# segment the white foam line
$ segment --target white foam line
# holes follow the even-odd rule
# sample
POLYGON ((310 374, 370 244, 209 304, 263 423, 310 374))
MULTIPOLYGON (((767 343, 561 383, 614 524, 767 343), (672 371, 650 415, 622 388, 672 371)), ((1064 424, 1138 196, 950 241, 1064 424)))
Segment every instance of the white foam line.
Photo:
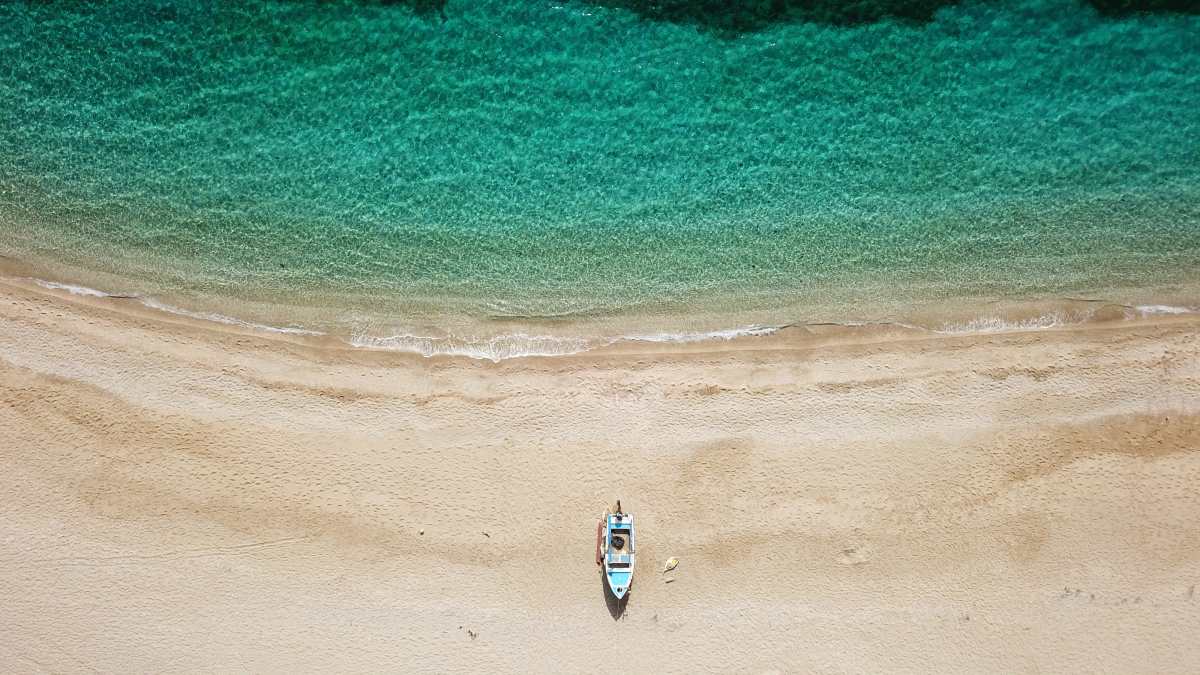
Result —
POLYGON ((639 334, 622 336, 609 341, 609 344, 622 341, 688 343, 715 340, 731 340, 743 337, 754 337, 771 335, 780 330, 783 326, 774 326, 753 325, 743 327, 702 332, 686 333, 673 333, 639 334))
POLYGON ((1165 305, 1139 305, 1134 307, 1135 310, 1144 316, 1155 315, 1179 315, 1197 313, 1197 308, 1165 305))
POLYGON ((62 283, 43 280, 34 278, 32 281, 39 286, 47 289, 56 290, 64 290, 74 295, 96 297, 112 297, 113 294, 91 288, 62 283))
POLYGON ((359 347, 415 353, 428 358, 436 356, 461 356, 495 362, 512 358, 536 356, 560 356, 581 353, 593 347, 588 340, 581 338, 571 338, 541 335, 511 334, 485 338, 468 339, 402 334, 387 336, 360 335, 353 336, 349 344, 359 347))
POLYGON ((894 320, 865 320, 863 321, 843 321, 839 322, 829 321, 823 322, 817 321, 800 324, 790 324, 783 326, 786 327, 793 325, 801 325, 807 327, 846 327, 850 328, 863 327, 885 327, 902 328, 907 330, 922 331, 930 331, 930 328, 894 320))
POLYGON ((117 294, 87 287, 32 278, 33 283, 46 289, 66 291, 74 295, 104 298, 126 298, 138 300, 142 305, 155 310, 199 320, 213 322, 273 333, 303 335, 325 335, 320 331, 289 327, 279 327, 247 321, 219 314, 191 311, 160 302, 154 299, 130 294, 117 294))
MULTIPOLYGON (((1094 310, 1090 310, 1080 315, 1073 315, 1069 317, 1057 312, 1022 320, 1007 320, 997 317, 985 317, 948 325, 934 331, 941 334, 963 334, 1007 332, 1041 330, 1082 323, 1094 315, 1094 310)), ((1125 306, 1127 319, 1159 315, 1181 315, 1197 313, 1196 308, 1166 305, 1139 305, 1132 307, 1125 306)))
POLYGON ((1068 323, 1060 313, 1052 313, 1032 318, 1020 320, 1008 320, 997 317, 982 317, 963 322, 948 324, 934 330, 935 333, 956 335, 965 334, 981 334, 1022 331, 1041 330, 1057 327, 1068 323))
POLYGON ((139 298, 140 302, 147 307, 168 313, 183 316, 190 318, 274 333, 302 335, 323 335, 324 333, 320 331, 290 327, 280 327, 246 321, 220 314, 199 312, 184 309, 163 303, 150 298, 139 298))
POLYGON ((349 342, 354 347, 399 351, 418 354, 428 358, 436 356, 462 356, 495 362, 513 358, 539 356, 563 356, 581 353, 598 347, 627 342, 690 343, 712 340, 730 340, 738 338, 770 335, 778 331, 780 326, 749 326, 739 328, 693 333, 672 333, 638 334, 608 338, 593 341, 584 338, 516 333, 483 338, 462 338, 404 334, 385 336, 355 335, 349 342))

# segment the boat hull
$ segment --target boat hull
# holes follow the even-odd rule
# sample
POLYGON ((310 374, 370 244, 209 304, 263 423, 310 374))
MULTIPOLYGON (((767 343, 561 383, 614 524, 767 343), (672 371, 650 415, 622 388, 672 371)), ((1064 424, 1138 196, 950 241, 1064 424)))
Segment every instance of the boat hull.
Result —
POLYGON ((635 559, 635 536, 633 516, 623 513, 606 513, 602 522, 602 541, 598 540, 598 561, 601 562, 609 590, 617 600, 625 599, 632 583, 635 559))

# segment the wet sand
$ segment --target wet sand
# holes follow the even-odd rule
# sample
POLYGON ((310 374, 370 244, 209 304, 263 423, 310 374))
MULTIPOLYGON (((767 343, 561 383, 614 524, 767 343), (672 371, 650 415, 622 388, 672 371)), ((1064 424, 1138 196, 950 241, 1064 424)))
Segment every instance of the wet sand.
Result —
POLYGON ((895 329, 794 329, 769 337, 681 345, 647 344, 573 356, 488 362, 369 351, 311 338, 269 335, 166 315, 121 299, 80 297, 8 279, 0 283, 0 668, 4 672, 410 671, 699 672, 1031 671, 1188 672, 1200 658, 1200 316, 1093 322, 1068 328, 974 335, 930 335, 895 329), (595 519, 617 497, 638 519, 639 566, 627 605, 607 603, 593 558, 595 519), (682 561, 668 576, 657 571, 670 555, 682 561))

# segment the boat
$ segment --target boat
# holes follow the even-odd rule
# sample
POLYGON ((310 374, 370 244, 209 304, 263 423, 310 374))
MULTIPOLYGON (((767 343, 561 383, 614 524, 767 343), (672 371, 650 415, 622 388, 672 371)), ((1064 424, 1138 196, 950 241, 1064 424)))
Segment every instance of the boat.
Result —
POLYGON ((628 592, 632 581, 635 559, 635 540, 633 516, 623 512, 619 500, 613 512, 606 511, 598 524, 597 533, 596 562, 601 565, 607 581, 608 588, 617 600, 623 599, 628 592))

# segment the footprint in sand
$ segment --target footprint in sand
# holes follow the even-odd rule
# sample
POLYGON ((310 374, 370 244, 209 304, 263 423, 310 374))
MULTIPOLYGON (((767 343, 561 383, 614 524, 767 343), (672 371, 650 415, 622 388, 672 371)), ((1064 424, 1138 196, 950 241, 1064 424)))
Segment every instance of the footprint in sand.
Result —
POLYGON ((839 562, 845 565, 857 566, 867 563, 870 559, 870 547, 866 545, 842 548, 838 557, 839 562))

